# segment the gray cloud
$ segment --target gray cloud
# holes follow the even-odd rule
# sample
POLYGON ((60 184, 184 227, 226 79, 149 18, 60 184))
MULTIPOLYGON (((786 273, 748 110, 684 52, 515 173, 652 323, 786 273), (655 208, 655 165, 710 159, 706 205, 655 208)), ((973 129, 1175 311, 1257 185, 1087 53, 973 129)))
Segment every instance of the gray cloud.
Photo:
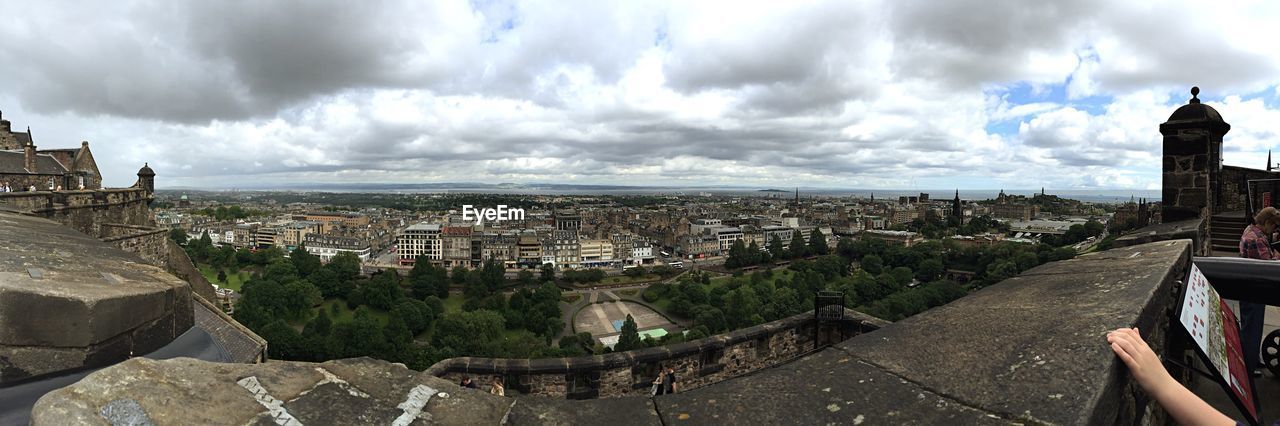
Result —
MULTIPOLYGON (((1275 88, 1280 59, 1223 23, 1270 32, 1251 11, 1236 11, 1188 21, 1186 8, 1092 2, 830 2, 750 6, 660 2, 432 2, 428 3, 236 2, 148 2, 70 7, 49 3, 0 6, 25 15, 0 28, 0 64, 0 96, 7 118, 32 125, 43 147, 68 146, 87 138, 117 184, 129 183, 140 162, 150 161, 167 183, 214 186, 263 180, 526 180, 625 183, 730 182, 827 185, 858 181, 897 186, 921 178, 964 176, 995 186, 1015 187, 1031 175, 1072 187, 1125 178, 1140 186, 1160 182, 1145 163, 1159 144, 1154 129, 1184 97, 1187 84, 1200 84, 1219 97, 1275 88), (1041 86, 1069 96, 1012 103, 1006 87, 1041 86), (1105 100, 1104 114, 1071 103, 1090 95, 1105 100), (1015 132, 995 133, 987 127, 996 122, 1020 124, 1015 132), (1102 179, 1071 177, 1081 167, 1102 179)), ((1246 102, 1237 126, 1266 128, 1272 110, 1246 102)), ((1231 152, 1256 152, 1268 130, 1245 132, 1249 147, 1231 152)))

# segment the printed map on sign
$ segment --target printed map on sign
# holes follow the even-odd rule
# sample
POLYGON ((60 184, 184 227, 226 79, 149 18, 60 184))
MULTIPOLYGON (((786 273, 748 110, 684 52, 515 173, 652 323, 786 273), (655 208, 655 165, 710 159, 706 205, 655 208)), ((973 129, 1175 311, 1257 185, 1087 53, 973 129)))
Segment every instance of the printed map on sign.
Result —
POLYGON ((1181 308, 1179 319, 1219 376, 1238 400, 1249 412, 1253 418, 1257 418, 1252 392, 1243 360, 1237 321, 1233 311, 1221 299, 1197 266, 1193 264, 1181 308))

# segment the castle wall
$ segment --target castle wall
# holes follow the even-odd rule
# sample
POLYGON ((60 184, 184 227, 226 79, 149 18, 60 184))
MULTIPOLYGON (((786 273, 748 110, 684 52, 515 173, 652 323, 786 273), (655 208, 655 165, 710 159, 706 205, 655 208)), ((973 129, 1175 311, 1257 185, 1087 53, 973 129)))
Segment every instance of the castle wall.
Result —
POLYGON ((143 188, 115 188, 110 189, 0 193, 0 202, 11 208, 54 220, 91 236, 102 237, 101 225, 105 223, 145 226, 155 226, 147 204, 153 196, 143 188))
POLYGON ((101 240, 127 252, 135 253, 153 265, 165 266, 170 252, 168 248, 168 230, 135 225, 114 224, 108 223, 99 226, 103 234, 101 240))
MULTIPOLYGON (((660 368, 673 367, 681 391, 699 388, 781 364, 814 351, 815 328, 817 324, 810 312, 741 330, 684 343, 595 356, 526 360, 461 357, 444 360, 427 369, 427 373, 457 383, 465 376, 471 377, 481 389, 486 389, 496 377, 503 380, 509 393, 577 399, 647 396, 660 368)), ((878 328, 888 322, 846 309, 846 319, 837 325, 825 327, 823 342, 832 343, 878 328)))
POLYGON ((168 243, 167 232, 165 230, 165 237, 167 253, 165 257, 165 264, 167 271, 171 273, 190 284, 193 292, 197 293, 206 300, 215 303, 219 300, 213 286, 195 266, 185 251, 177 244, 168 243))
MULTIPOLYGON (((1235 166, 1223 166, 1220 176, 1222 180, 1219 204, 1215 209, 1215 213, 1243 211, 1247 209, 1247 190, 1246 181, 1257 179, 1271 179, 1280 178, 1280 172, 1269 172, 1265 170, 1253 169, 1235 166)), ((1280 194, 1272 194, 1279 197, 1280 194)))

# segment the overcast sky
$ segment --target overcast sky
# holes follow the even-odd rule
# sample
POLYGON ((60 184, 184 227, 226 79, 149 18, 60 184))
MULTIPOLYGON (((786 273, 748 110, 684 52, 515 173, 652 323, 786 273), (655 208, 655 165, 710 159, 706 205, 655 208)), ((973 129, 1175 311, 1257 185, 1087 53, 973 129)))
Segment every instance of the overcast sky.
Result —
POLYGON ((591 1, 504 2, 220 1, 0 2, 7 21, 0 29, 0 112, 18 128, 30 127, 40 148, 74 147, 88 139, 109 185, 130 185, 143 161, 155 168, 158 186, 228 187, 298 182, 536 182, 615 184, 800 186, 844 188, 944 188, 1159 189, 1160 123, 1188 99, 1191 85, 1233 125, 1225 144, 1225 163, 1263 168, 1267 152, 1280 138, 1280 2, 1189 3, 974 1, 693 2, 591 1))

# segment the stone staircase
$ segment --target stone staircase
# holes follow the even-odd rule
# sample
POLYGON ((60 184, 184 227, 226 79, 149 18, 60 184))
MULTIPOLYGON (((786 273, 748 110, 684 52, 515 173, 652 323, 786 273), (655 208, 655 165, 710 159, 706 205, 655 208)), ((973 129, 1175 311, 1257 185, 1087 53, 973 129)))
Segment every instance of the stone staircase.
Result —
POLYGON ((1238 256, 1239 250, 1238 246, 1242 233, 1249 223, 1242 211, 1220 213, 1212 217, 1211 228, 1211 248, 1216 256, 1238 256))

